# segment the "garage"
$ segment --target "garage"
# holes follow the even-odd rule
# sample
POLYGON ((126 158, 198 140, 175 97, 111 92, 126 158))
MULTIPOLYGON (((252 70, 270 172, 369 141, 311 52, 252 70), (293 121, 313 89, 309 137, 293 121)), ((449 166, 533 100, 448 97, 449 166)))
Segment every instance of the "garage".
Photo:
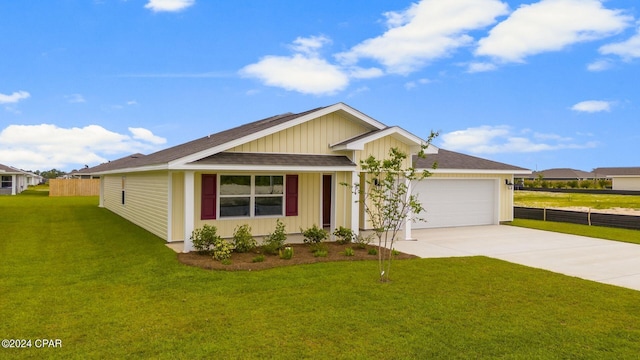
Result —
POLYGON ((498 181, 494 179, 438 179, 430 178, 413 183, 413 193, 417 195, 426 211, 420 215, 426 220, 416 222, 411 226, 416 229, 427 228, 498 224, 498 204, 497 187, 498 181))

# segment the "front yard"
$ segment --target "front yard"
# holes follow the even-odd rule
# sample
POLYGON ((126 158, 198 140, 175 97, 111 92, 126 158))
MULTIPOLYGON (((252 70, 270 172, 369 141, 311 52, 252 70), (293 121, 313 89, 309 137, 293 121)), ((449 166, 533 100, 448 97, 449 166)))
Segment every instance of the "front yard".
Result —
POLYGON ((29 192, 21 195, 0 197, 0 336, 4 339, 60 339, 62 348, 0 348, 0 358, 186 358, 341 358, 411 359, 416 358, 635 358, 640 351, 640 292, 578 279, 483 257, 402 260, 394 263, 393 282, 379 284, 376 261, 329 262, 246 272, 211 271, 183 265, 161 239, 98 207, 96 198, 50 198, 29 192))

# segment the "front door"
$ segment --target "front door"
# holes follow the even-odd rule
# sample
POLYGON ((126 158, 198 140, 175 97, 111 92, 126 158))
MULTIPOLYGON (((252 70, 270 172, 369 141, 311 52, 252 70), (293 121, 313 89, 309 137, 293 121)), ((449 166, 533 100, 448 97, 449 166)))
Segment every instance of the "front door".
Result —
POLYGON ((332 196, 332 175, 323 175, 322 180, 322 223, 323 227, 330 227, 331 225, 332 196))

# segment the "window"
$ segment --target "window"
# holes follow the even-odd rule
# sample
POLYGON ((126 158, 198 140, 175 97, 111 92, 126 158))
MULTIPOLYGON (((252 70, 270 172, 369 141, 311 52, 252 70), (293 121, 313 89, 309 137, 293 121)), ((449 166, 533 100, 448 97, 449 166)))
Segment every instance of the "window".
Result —
POLYGON ((220 218, 229 217, 249 217, 272 216, 282 216, 284 204, 284 176, 268 176, 261 175, 257 176, 241 175, 240 176, 220 175, 219 198, 219 212, 220 218))
POLYGON ((12 176, 2 176, 1 179, 1 183, 0 187, 3 188, 12 188, 12 176))
POLYGON ((123 176, 121 179, 121 204, 124 205, 125 205, 125 193, 126 177, 123 176))

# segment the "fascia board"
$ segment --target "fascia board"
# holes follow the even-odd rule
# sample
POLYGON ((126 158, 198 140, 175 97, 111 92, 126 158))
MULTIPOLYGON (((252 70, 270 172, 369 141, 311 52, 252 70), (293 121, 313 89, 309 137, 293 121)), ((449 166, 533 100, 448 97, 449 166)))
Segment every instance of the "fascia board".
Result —
POLYGON ((82 175, 107 175, 125 173, 144 172, 151 171, 155 171, 168 170, 167 164, 161 164, 159 165, 154 165, 138 167, 112 170, 103 171, 90 173, 85 173, 82 175))
POLYGON ((448 169, 438 168, 434 169, 426 168, 417 168, 417 170, 427 170, 431 173, 438 174, 475 174, 506 175, 510 175, 517 174, 519 175, 530 174, 533 172, 526 170, 497 170, 475 169, 448 169))
MULTIPOLYGON (((333 147, 331 148, 334 150, 364 150, 364 146, 368 143, 390 135, 397 135, 410 142, 414 146, 420 147, 425 141, 419 137, 399 127, 393 126, 376 133, 348 143, 333 147)), ((427 153, 437 153, 437 147, 433 149, 427 149, 427 153)))
POLYGON ((172 168, 172 170, 210 171, 266 171, 289 172, 327 172, 350 171, 357 170, 357 166, 330 166, 326 167, 302 166, 263 165, 254 165, 250 166, 239 164, 241 165, 192 165, 186 164, 179 167, 172 168))
POLYGON ((341 110, 346 112, 375 128, 380 129, 385 128, 385 125, 369 117, 342 103, 338 103, 291 120, 285 123, 239 138, 218 146, 196 153, 172 161, 168 164, 170 168, 190 163, 226 150, 258 139, 306 122, 313 119, 341 110))

